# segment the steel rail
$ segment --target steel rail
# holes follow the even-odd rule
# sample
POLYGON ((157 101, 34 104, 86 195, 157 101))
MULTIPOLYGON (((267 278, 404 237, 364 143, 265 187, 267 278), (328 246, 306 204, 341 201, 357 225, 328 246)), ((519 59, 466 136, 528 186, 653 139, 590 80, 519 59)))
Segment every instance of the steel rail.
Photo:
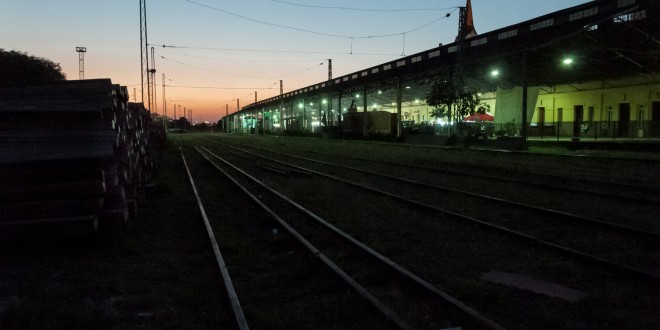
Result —
MULTIPOLYGON (((621 160, 625 161, 643 163, 649 165, 656 165, 660 164, 660 160, 648 158, 601 157, 588 155, 554 154, 541 154, 539 156, 559 158, 560 157, 578 158, 603 161, 621 160)), ((372 143, 374 144, 404 148, 444 149, 445 150, 454 150, 457 148, 451 147, 446 147, 429 145, 399 144, 386 143, 372 143)), ((604 177, 590 176, 596 179, 592 179, 591 182, 610 184, 618 184, 627 187, 647 189, 660 194, 660 187, 648 186, 638 186, 615 182, 600 181, 596 178, 603 178, 604 177)), ((496 153, 523 154, 528 154, 533 155, 533 153, 527 152, 513 151, 501 149, 479 148, 471 148, 467 150, 473 150, 481 152, 496 153)), ((337 156, 356 159, 357 160, 369 160, 361 158, 339 155, 311 150, 305 152, 322 154, 332 156, 337 156)), ((556 173, 549 174, 530 171, 527 170, 523 172, 530 175, 543 175, 557 177, 561 177, 561 173, 556 173)), ((450 165, 459 166, 463 164, 457 163, 445 162, 443 162, 450 165)), ((410 166, 407 164, 397 163, 402 166, 410 166)), ((483 168, 479 166, 471 164, 466 165, 483 168)), ((361 143, 357 141, 351 141, 354 143, 361 143)), ((499 170, 507 170, 500 167, 499 170)), ((647 181, 637 181, 643 183, 647 181)))
MULTIPOLYGON (((387 161, 380 161, 381 163, 386 164, 443 173, 450 174, 455 174, 479 178, 483 178, 498 181, 525 184, 545 188, 549 188, 557 190, 562 190, 590 194, 610 198, 616 198, 623 199, 640 203, 657 202, 657 200, 627 195, 622 195, 614 194, 598 191, 575 188, 536 182, 528 182, 519 179, 480 174, 463 171, 459 171, 446 169, 441 169, 424 166, 387 161)), ((660 189, 652 187, 637 186, 613 182, 609 182, 593 180, 583 180, 585 181, 597 184, 615 185, 621 188, 642 190, 656 194, 660 194, 660 189)), ((341 157, 363 161, 371 161, 368 159, 351 156, 343 156, 334 154, 315 151, 309 151, 307 152, 337 157, 341 157)), ((563 179, 567 178, 556 174, 540 174, 550 179, 563 179)), ((527 175, 539 175, 540 173, 525 171, 527 175)), ((461 166, 459 164, 444 162, 453 166, 461 166)), ((506 170, 508 169, 500 168, 498 170, 506 170)), ((471 167, 476 165, 469 164, 471 167)))
MULTIPOLYGON (((361 296, 370 303, 390 321, 402 329, 411 329, 413 328, 404 321, 393 311, 372 294, 331 260, 276 213, 236 179, 211 160, 208 155, 204 154, 199 148, 195 147, 195 150, 241 190, 260 207, 274 219, 314 255, 318 258, 328 267, 357 292, 361 296)), ((261 182, 235 166, 204 148, 203 150, 253 181, 259 184, 273 192, 270 188, 262 184, 261 182)), ((275 192, 280 197, 279 193, 275 192)))
MULTIPOLYGON (((384 164, 404 167, 442 173, 449 174, 453 174, 467 176, 478 178, 484 178, 496 181, 516 183, 558 190, 569 191, 584 193, 610 198, 614 198, 623 199, 640 203, 657 202, 657 200, 627 195, 619 195, 598 191, 581 189, 572 187, 567 187, 535 182, 528 182, 519 179, 474 173, 447 169, 442 169, 424 166, 381 160, 380 163, 384 164)), ((599 181, 588 181, 594 183, 616 185, 620 187, 626 187, 636 189, 643 189, 660 195, 660 189, 649 187, 630 186, 618 183, 611 183, 599 181)), ((316 151, 311 151, 301 150, 301 151, 336 157, 340 157, 362 161, 372 161, 372 160, 360 157, 339 155, 335 154, 316 151)), ((266 150, 266 149, 250 146, 242 145, 242 146, 260 150, 266 150)), ((545 177, 560 178, 564 178, 557 175, 547 176, 545 177)), ((458 166, 461 164, 446 163, 453 166, 458 166)), ((535 175, 539 173, 527 172, 526 173, 535 175)))
MULTIPOLYGON (((482 199, 506 205, 512 205, 560 217, 563 220, 573 219, 589 225, 627 233, 660 241, 660 233, 649 231, 592 218, 552 209, 504 199, 484 194, 480 194, 448 187, 431 184, 419 181, 402 178, 390 175, 362 169, 350 166, 341 165, 319 160, 275 151, 267 150, 269 152, 289 157, 354 171, 381 177, 422 187, 435 189, 444 191, 482 199)), ((246 151, 236 148, 237 150, 246 151)))
POLYGON ((623 274, 632 275, 639 278, 656 282, 660 282, 660 275, 655 274, 636 268, 624 265, 582 252, 552 243, 524 233, 512 230, 502 226, 495 225, 486 221, 420 202, 388 192, 374 188, 362 185, 334 176, 317 171, 281 161, 265 156, 252 153, 248 151, 243 151, 245 152, 290 167, 305 171, 356 187, 378 194, 384 195, 397 200, 416 206, 448 215, 456 219, 476 224, 482 227, 502 233, 525 242, 531 243, 552 250, 592 263, 623 274))
POLYGON ((210 242, 212 246, 217 264, 220 270, 227 293, 231 303, 237 325, 242 330, 248 330, 249 328, 248 324, 239 301, 238 296, 234 287, 226 265, 223 258, 214 233, 197 190, 196 186, 181 147, 179 147, 184 165, 186 171, 198 206, 200 210, 210 242))
MULTIPOLYGON (((395 262, 381 254, 365 244, 339 229, 311 211, 270 187, 264 184, 259 180, 225 160, 215 154, 206 148, 202 147, 204 151, 242 174, 263 188, 269 191, 315 220, 351 243, 377 259, 423 288, 434 294, 480 324, 491 329, 505 329, 493 321, 487 318, 457 299, 445 292, 437 288, 417 275, 399 265, 395 262)), ((290 228, 282 219, 273 214, 280 223, 290 228)), ((262 206, 262 202, 256 197, 252 198, 262 206)), ((224 173, 226 173, 216 165, 210 162, 217 168, 224 173)), ((208 160, 207 156, 201 153, 208 160)), ((301 235, 300 239, 304 240, 301 235)))

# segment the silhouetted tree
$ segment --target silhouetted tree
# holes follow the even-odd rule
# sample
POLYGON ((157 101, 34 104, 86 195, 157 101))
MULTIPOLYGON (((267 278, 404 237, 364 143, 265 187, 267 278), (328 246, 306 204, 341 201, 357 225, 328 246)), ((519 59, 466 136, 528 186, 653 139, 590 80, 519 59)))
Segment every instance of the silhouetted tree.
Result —
POLYGON ((474 93, 459 90, 457 86, 451 78, 444 80, 438 80, 433 84, 429 93, 426 98, 427 104, 434 107, 431 111, 431 117, 443 117, 447 116, 450 120, 453 118, 457 121, 468 115, 473 114, 480 103, 479 97, 474 93))
POLYGON ((56 80, 65 80, 66 76, 62 71, 60 64, 47 59, 29 55, 18 51, 6 51, 0 48, 0 85, 7 85, 33 83, 46 82, 56 80))
POLYGON ((451 79, 447 79, 445 80, 438 80, 432 85, 426 100, 427 104, 434 107, 432 110, 430 115, 437 118, 442 117, 452 117, 452 105, 457 102, 456 87, 451 79))

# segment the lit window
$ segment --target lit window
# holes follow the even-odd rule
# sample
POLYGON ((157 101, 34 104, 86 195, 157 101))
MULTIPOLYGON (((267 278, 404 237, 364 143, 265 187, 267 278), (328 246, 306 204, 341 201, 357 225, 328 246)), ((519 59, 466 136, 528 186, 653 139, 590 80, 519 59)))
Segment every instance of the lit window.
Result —
POLYGON ((620 23, 632 21, 637 21, 646 19, 646 10, 643 10, 631 13, 622 15, 619 16, 614 18, 614 22, 616 23, 620 23))
POLYGON ((422 61, 422 57, 421 55, 419 56, 413 57, 411 60, 412 63, 416 63, 422 61))
POLYGON ((363 71, 361 74, 362 78, 363 77, 368 75, 368 72, 367 71, 363 71))
POLYGON ((458 50, 458 46, 456 45, 457 46, 452 46, 448 48, 448 53, 452 53, 457 51, 458 50))
POLYGON ((376 68, 372 69, 372 74, 378 73, 379 72, 379 68, 376 68))
POLYGON ((392 66, 390 65, 392 64, 386 64, 388 65, 384 65, 383 69, 386 70, 390 70, 392 66))
POLYGON ((402 61, 399 61, 396 63, 398 68, 399 67, 400 67, 405 65, 406 63, 406 61, 404 60, 400 60, 402 61))
POLYGON ((358 78, 358 74, 353 74, 351 78, 354 79, 358 78))

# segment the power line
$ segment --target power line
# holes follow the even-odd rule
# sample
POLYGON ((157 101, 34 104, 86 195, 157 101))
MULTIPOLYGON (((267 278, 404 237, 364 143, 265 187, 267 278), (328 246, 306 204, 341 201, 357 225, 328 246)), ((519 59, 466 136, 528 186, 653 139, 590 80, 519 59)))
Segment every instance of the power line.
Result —
POLYGON ((316 62, 326 60, 322 58, 307 60, 298 59, 292 60, 260 60, 240 59, 236 59, 213 57, 195 55, 184 53, 169 51, 164 49, 160 51, 162 52, 189 57, 203 59, 222 61, 235 62, 244 62, 267 63, 295 63, 312 62, 316 62))
POLYGON ((269 78, 259 77, 244 75, 235 74, 219 71, 201 67, 189 64, 179 61, 172 59, 166 57, 161 54, 157 54, 163 59, 180 65, 186 66, 205 71, 207 71, 230 76, 246 78, 259 79, 271 79, 269 78))
POLYGON ((182 62, 165 57, 161 53, 159 55, 162 59, 176 63, 181 65, 190 67, 205 71, 217 73, 225 75, 238 77, 256 79, 271 80, 296 75, 308 71, 312 70, 318 67, 323 65, 323 61, 313 67, 307 68, 303 70, 292 73, 277 76, 273 77, 259 77, 244 75, 235 74, 219 71, 214 70, 193 65, 182 62))
MULTIPOLYGON (((211 86, 198 86, 176 85, 165 85, 165 87, 170 88, 178 88, 199 89, 208 89, 229 90, 253 90, 257 89, 258 91, 262 90, 273 89, 278 89, 274 87, 270 88, 256 87, 233 87, 211 86)), ((158 85, 161 86, 163 85, 158 85)))
POLYGON ((185 0, 188 2, 203 7, 217 11, 256 23, 298 31, 308 33, 324 36, 349 39, 360 39, 383 38, 397 36, 415 31, 443 19, 450 17, 450 13, 448 13, 444 16, 431 22, 425 24, 419 27, 414 28, 408 31, 397 33, 379 35, 359 36, 351 36, 320 32, 301 28, 272 23, 251 18, 231 12, 215 7, 203 4, 190 0, 185 0))
MULTIPOLYGON (((255 90, 260 91, 265 90, 278 89, 271 86, 277 85, 277 81, 267 87, 239 87, 231 86, 233 87, 213 86, 200 86, 188 85, 188 84, 173 80, 170 78, 167 80, 178 85, 172 85, 166 84, 165 87, 172 88, 179 88, 202 89, 207 89, 230 90, 250 90, 254 91, 255 90)), ((163 86, 162 84, 157 86, 163 86)), ((250 94, 246 96, 253 95, 250 94)))
POLYGON ((375 12, 400 12, 423 11, 441 11, 458 8, 459 7, 436 8, 423 8, 401 9, 374 9, 356 8, 333 6, 328 6, 308 5, 290 2, 278 0, 270 0, 274 2, 290 5, 309 8, 330 9, 343 10, 352 11, 375 12))
POLYGON ((228 48, 206 47, 187 46, 169 45, 164 44, 160 47, 164 48, 187 49, 210 50, 225 51, 248 52, 276 53, 283 53, 312 54, 335 55, 353 55, 376 56, 399 56, 399 54, 389 53, 363 53, 349 52, 351 53, 344 52, 314 51, 283 50, 255 49, 246 49, 228 48))

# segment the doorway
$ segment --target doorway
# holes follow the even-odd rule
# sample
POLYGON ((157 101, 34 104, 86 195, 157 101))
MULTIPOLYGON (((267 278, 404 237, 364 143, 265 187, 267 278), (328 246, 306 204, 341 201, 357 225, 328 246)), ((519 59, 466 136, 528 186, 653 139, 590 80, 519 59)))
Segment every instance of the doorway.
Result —
POLYGON ((652 107, 650 131, 652 137, 660 137, 660 101, 655 101, 657 102, 652 102, 652 107))
POLYGON ((573 132, 573 140, 579 140, 579 139, 581 135, 583 119, 583 110, 584 110, 582 105, 575 105, 574 108, 573 132))
POLYGON ((630 122, 630 103, 620 103, 619 106, 619 113, 618 132, 618 136, 625 137, 629 136, 630 122))

